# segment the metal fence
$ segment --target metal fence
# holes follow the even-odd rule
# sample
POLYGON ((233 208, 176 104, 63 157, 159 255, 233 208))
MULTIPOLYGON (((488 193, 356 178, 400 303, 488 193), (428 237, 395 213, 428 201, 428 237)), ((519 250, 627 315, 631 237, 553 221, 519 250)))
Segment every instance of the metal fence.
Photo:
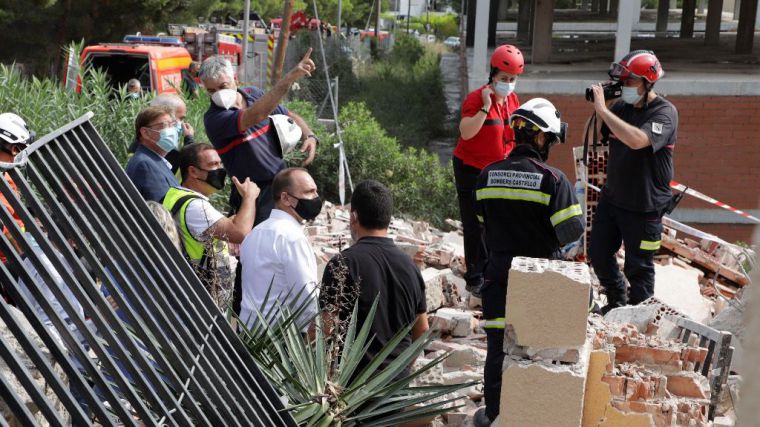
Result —
POLYGON ((294 422, 271 387, 191 269, 148 210, 147 206, 89 121, 92 112, 39 140, 19 155, 15 164, 0 164, 7 175, 0 182, 0 193, 16 213, 16 219, 4 205, 0 210, 0 249, 6 260, 0 264, 0 282, 18 310, 0 301, 0 320, 7 325, 0 346, 0 357, 7 367, 0 372, 0 403, 4 403, 4 417, 0 417, 0 425, 112 425, 295 426, 294 422), (42 342, 35 342, 34 332, 42 342))

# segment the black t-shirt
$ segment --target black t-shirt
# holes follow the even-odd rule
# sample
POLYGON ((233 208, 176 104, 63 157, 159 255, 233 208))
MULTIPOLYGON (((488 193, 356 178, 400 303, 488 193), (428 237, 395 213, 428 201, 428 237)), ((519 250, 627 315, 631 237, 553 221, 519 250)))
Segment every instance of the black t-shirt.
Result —
MULTIPOLYGON (((329 310, 337 303, 340 307, 339 315, 341 319, 348 319, 357 301, 351 299, 351 289, 359 288, 357 332, 363 324, 376 298, 379 299, 370 335, 375 337, 355 373, 360 372, 398 331, 415 321, 417 315, 427 311, 425 296, 425 285, 419 270, 408 256, 398 249, 389 237, 363 237, 355 244, 330 260, 324 271, 320 293, 320 306, 322 310, 329 310)), ((384 368, 411 344, 411 334, 403 339, 382 365, 380 369, 384 368)))
POLYGON ((658 96, 643 110, 619 100, 610 110, 627 123, 639 128, 649 137, 651 145, 638 150, 633 150, 620 141, 609 129, 606 124, 602 126, 602 139, 609 141, 610 153, 607 171, 607 181, 602 193, 611 204, 624 209, 637 212, 647 212, 658 211, 668 204, 672 194, 669 184, 673 177, 673 151, 677 140, 678 112, 672 103, 658 96))

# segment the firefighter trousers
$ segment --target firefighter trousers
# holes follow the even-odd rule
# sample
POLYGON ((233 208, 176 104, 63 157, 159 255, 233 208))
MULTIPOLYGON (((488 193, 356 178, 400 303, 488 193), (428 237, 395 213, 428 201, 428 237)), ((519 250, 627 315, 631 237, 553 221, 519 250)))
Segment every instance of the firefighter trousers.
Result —
POLYGON ((466 165, 461 160, 454 156, 452 159, 461 220, 463 229, 463 233, 465 260, 467 271, 463 277, 469 286, 477 286, 481 284, 483 279, 483 268, 485 263, 486 251, 482 226, 477 218, 475 190, 480 170, 474 167, 466 165))
POLYGON ((487 339, 487 353, 484 371, 484 396, 486 404, 486 413, 492 422, 498 416, 502 381, 502 368, 504 357, 505 312, 508 276, 513 256, 506 254, 491 253, 486 264, 484 278, 484 283, 481 290, 483 314, 487 339))
POLYGON ((661 244, 662 224, 662 210, 653 212, 633 212, 610 205, 602 195, 593 221, 590 241, 589 256, 595 272, 608 297, 615 301, 625 300, 626 290, 625 280, 619 269, 615 255, 623 243, 625 247, 624 273, 630 285, 629 304, 637 304, 653 296, 655 275, 654 256, 661 244))

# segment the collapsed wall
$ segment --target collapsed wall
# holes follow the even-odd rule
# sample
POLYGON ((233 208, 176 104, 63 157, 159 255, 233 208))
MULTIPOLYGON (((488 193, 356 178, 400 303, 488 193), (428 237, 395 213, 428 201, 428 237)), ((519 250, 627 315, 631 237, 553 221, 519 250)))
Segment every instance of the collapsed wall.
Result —
POLYGON ((676 341, 672 339, 675 326, 666 316, 673 310, 659 304, 653 304, 613 310, 604 318, 594 315, 589 318, 590 329, 595 330, 586 389, 583 426, 671 426, 676 425, 707 426, 711 392, 707 378, 695 371, 707 361, 708 349, 701 346, 698 340, 676 341), (632 322, 620 323, 627 315, 632 322))
POLYGON ((591 280, 587 265, 578 263, 518 257, 513 260, 510 273, 506 304, 505 357, 500 408, 499 426, 580 426, 583 410, 584 393, 591 338, 587 333, 587 318, 591 280))

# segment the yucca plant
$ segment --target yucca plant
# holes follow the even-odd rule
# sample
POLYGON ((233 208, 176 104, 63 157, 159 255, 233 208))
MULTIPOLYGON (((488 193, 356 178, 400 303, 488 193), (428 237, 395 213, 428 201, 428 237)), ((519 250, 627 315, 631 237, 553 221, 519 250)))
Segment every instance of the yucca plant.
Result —
MULTIPOLYGON (((450 397, 451 393, 475 383, 435 386, 415 387, 411 385, 414 380, 447 358, 448 353, 436 358, 410 374, 404 375, 405 369, 413 363, 433 337, 430 330, 415 341, 384 368, 380 369, 382 363, 411 330, 413 325, 409 325, 398 332, 366 367, 359 370, 360 362, 371 342, 370 329, 378 305, 376 299, 363 325, 358 329, 358 305, 354 306, 351 317, 347 319, 345 335, 341 336, 340 328, 324 328, 321 316, 316 317, 313 337, 304 339, 302 317, 303 303, 294 308, 277 302, 270 304, 264 303, 266 313, 258 312, 256 322, 248 328, 242 321, 240 336, 263 372, 274 386, 288 401, 287 408, 301 426, 353 426, 358 425, 389 426, 439 415, 462 406, 455 403, 463 397, 450 397)), ((297 294, 295 301, 303 301, 297 294)))

